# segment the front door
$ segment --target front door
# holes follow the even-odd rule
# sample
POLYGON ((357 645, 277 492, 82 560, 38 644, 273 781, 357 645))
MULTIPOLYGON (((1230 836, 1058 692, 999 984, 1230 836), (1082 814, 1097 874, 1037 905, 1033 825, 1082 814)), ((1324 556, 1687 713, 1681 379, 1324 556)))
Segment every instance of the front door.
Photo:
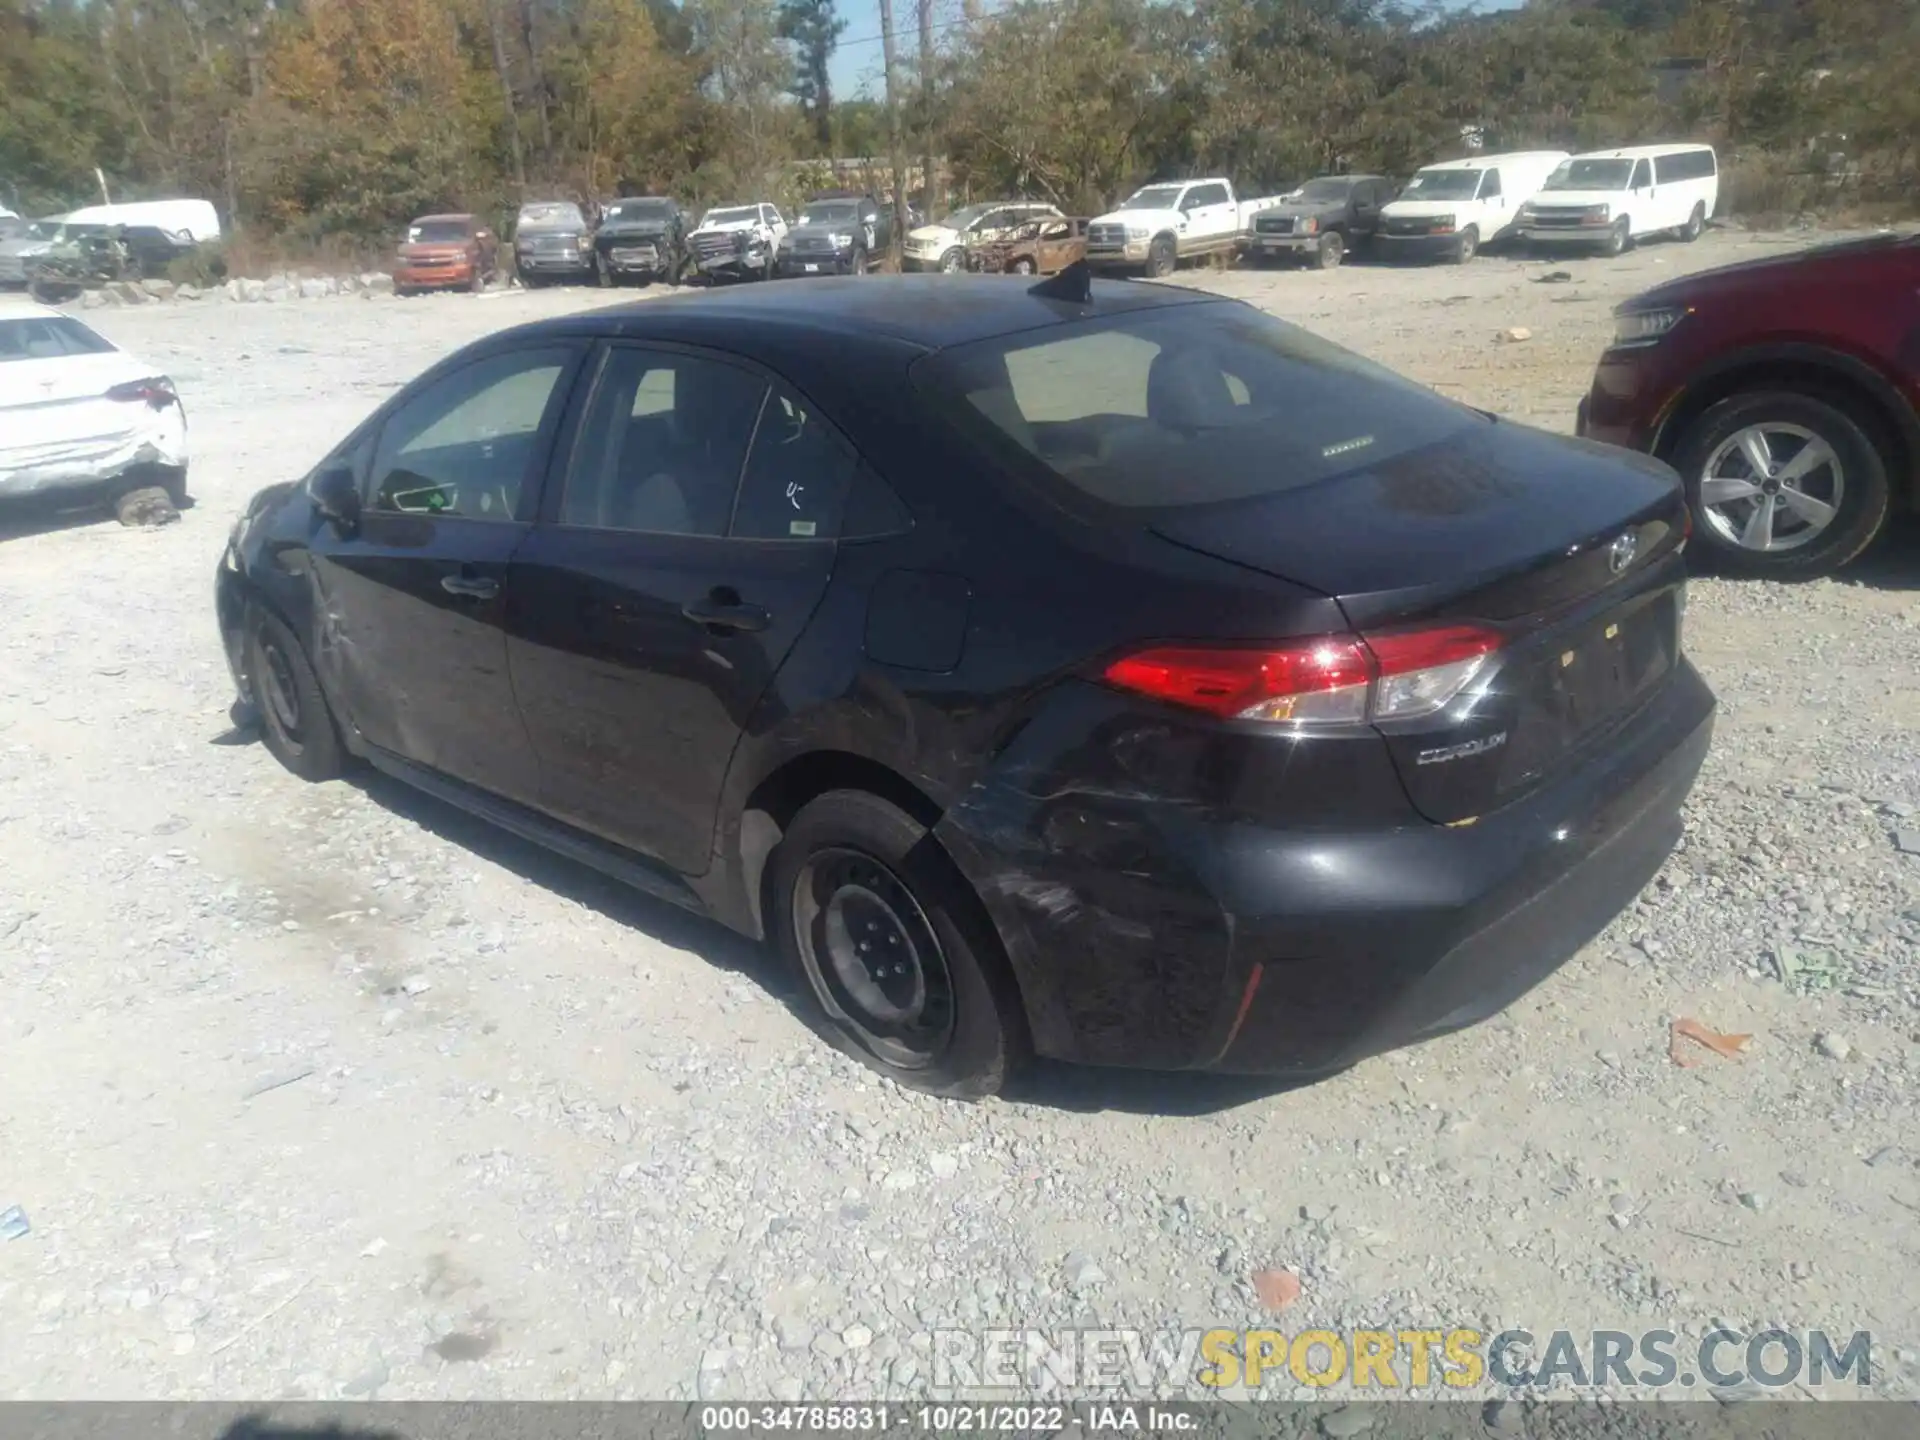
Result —
POLYGON ((346 537, 324 529, 310 547, 319 636, 316 658, 354 726, 373 744, 425 767, 526 802, 538 793, 537 769, 508 678, 504 627, 508 562, 528 531, 534 478, 563 403, 566 379, 580 358, 580 347, 561 345, 510 352, 475 361, 435 381, 394 412, 379 429, 363 478, 363 512, 357 533, 346 537))
POLYGON ((602 351, 597 378, 575 424, 563 482, 511 566, 510 664, 543 775, 543 808, 562 819, 694 876, 708 869, 718 799, 739 735, 823 594, 832 567, 835 527, 853 467, 851 453, 798 395, 727 359, 665 347, 613 344, 602 351))

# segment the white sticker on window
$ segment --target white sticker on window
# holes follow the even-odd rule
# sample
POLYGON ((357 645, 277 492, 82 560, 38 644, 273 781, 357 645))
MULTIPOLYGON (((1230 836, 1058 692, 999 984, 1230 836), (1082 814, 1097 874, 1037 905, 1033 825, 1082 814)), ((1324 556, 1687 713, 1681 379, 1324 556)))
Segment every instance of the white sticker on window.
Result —
POLYGON ((816 522, 809 520, 795 520, 790 522, 789 529, 790 536, 799 537, 814 537, 818 531, 816 522))

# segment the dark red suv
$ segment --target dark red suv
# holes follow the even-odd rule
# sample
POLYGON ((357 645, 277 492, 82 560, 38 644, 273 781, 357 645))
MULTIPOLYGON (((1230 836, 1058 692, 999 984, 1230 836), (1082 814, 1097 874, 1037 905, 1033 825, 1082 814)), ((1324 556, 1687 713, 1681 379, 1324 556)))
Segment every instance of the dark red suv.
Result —
POLYGON ((1639 295, 1616 309, 1616 337, 1601 358, 1590 394, 1579 406, 1579 434, 1657 455, 1681 472, 1693 512, 1695 541, 1729 566, 1753 574, 1793 579, 1825 574, 1852 560, 1876 537, 1893 509, 1920 509, 1920 235, 1889 234, 1689 275, 1639 295))

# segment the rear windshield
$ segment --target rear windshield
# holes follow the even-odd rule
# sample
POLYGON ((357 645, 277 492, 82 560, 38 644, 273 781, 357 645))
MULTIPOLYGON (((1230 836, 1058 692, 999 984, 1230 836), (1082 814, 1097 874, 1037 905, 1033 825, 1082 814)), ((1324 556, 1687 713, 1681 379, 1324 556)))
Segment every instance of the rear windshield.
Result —
POLYGON ((1320 338, 1236 303, 1194 303, 996 337, 938 353, 916 364, 913 383, 961 426, 1010 458, 1023 451, 1049 477, 1097 503, 1132 511, 1186 508, 1277 493, 1384 462, 1489 421, 1320 338))
POLYGON ((0 363, 112 352, 114 347, 103 338, 79 322, 64 316, 0 318, 0 363))

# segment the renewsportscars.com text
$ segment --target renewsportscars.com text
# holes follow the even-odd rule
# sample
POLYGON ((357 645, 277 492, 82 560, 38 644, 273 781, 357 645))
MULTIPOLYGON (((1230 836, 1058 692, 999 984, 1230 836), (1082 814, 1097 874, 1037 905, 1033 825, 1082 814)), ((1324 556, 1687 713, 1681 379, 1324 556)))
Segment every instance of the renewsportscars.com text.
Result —
POLYGON ((1720 1329, 1695 1338, 1671 1330, 1574 1332, 1437 1328, 1390 1329, 1212 1330, 937 1331, 932 1334, 933 1385, 938 1393, 979 1395, 1170 1394, 1277 1393, 1300 1389, 1370 1393, 1437 1393, 1566 1386, 1649 1391, 1842 1384, 1864 1390, 1873 1380, 1871 1333, 1769 1330, 1746 1335, 1720 1329))

